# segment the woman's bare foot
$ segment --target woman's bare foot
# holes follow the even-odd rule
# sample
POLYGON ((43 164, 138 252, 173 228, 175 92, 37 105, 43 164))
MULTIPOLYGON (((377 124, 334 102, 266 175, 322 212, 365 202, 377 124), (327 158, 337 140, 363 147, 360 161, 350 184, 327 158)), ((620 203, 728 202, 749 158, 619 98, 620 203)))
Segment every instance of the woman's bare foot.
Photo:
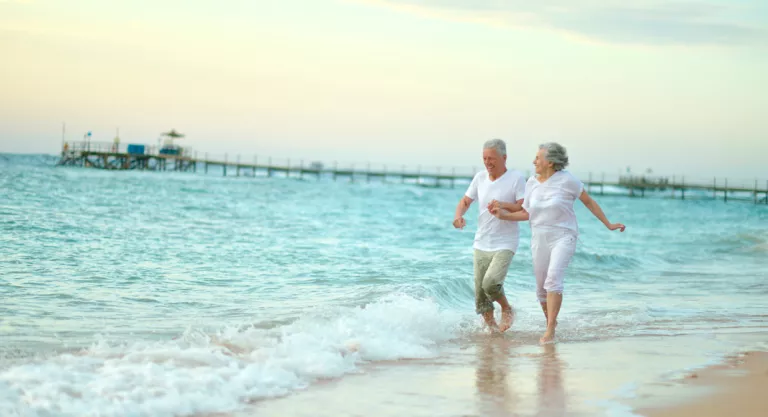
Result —
POLYGON ((499 331, 503 332, 509 329, 513 323, 514 317, 514 312, 511 308, 509 309, 503 309, 501 317, 501 323, 499 327, 499 331))
POLYGON ((546 331, 542 337, 540 339, 540 344, 547 344, 552 343, 554 342, 555 334, 555 326, 551 326, 553 327, 548 327, 546 331))

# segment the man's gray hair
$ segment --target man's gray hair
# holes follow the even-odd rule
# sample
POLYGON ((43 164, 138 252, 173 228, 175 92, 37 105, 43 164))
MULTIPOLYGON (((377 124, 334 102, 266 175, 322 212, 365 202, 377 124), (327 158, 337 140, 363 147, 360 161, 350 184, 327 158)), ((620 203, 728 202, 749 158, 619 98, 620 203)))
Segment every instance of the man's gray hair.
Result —
POLYGON ((546 153, 545 157, 547 161, 552 162, 554 171, 562 171, 569 163, 569 159, 565 147, 557 143, 553 142, 547 142, 539 146, 539 149, 545 149, 546 153))
POLYGON ((506 145, 504 141, 500 139, 492 139, 485 142, 483 149, 493 149, 497 152, 500 157, 506 156, 506 145))

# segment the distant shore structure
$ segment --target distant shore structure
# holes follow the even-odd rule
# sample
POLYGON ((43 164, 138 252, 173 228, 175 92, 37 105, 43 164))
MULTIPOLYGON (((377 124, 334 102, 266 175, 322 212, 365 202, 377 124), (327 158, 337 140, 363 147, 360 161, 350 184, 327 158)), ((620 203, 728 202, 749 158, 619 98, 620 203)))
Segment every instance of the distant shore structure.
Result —
MULTIPOLYGON (((112 170, 134 170, 196 172, 200 170, 206 173, 212 168, 219 168, 223 176, 232 176, 265 177, 282 176, 301 179, 308 177, 370 181, 376 179, 387 182, 413 183, 427 187, 452 187, 470 182, 477 170, 442 169, 438 167, 430 169, 408 169, 405 165, 394 169, 382 166, 372 168, 370 164, 363 164, 363 169, 352 166, 341 167, 336 163, 327 168, 322 162, 314 161, 307 163, 288 160, 284 163, 274 163, 271 157, 254 157, 252 163, 242 162, 239 154, 233 161, 224 153, 223 158, 209 157, 208 152, 201 156, 190 148, 179 146, 174 142, 185 136, 173 129, 162 134, 156 146, 140 144, 129 144, 122 146, 117 138, 114 142, 92 142, 88 140, 71 142, 63 141, 61 155, 57 165, 112 170)), ((589 175, 581 178, 590 193, 628 196, 633 197, 658 196, 685 199, 713 199, 751 201, 757 204, 768 204, 768 180, 763 183, 756 179, 753 184, 729 184, 727 178, 713 178, 711 182, 689 181, 685 178, 638 175, 621 175, 607 179, 603 172, 598 176, 589 175)))

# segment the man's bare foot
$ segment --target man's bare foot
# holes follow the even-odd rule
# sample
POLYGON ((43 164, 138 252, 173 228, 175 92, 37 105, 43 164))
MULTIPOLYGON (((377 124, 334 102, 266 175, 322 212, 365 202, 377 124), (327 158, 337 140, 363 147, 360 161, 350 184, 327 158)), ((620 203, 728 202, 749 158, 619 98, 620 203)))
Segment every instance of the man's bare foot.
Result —
POLYGON ((509 309, 502 309, 501 323, 499 327, 499 331, 503 332, 509 329, 513 322, 514 316, 514 312, 511 308, 509 309))
POLYGON ((493 314, 493 311, 490 311, 483 314, 483 317, 485 321, 486 326, 487 326, 491 333, 495 333, 499 331, 499 327, 497 323, 493 314))
POLYGON ((500 333, 500 330, 498 325, 494 319, 492 322, 486 322, 486 326, 489 332, 489 333, 494 334, 500 333))
POLYGON ((552 343, 554 342, 555 334, 555 328, 553 327, 548 327, 546 331, 542 337, 540 339, 540 344, 547 344, 552 343))

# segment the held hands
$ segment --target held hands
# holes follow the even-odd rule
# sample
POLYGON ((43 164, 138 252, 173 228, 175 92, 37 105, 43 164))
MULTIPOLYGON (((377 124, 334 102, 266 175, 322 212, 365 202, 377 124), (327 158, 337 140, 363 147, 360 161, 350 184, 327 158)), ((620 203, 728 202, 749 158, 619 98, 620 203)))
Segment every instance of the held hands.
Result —
POLYGON ((501 215, 506 212, 508 211, 502 208, 501 203, 496 200, 492 200, 488 205, 487 208, 490 213, 496 217, 500 219, 501 219, 501 215))
POLYGON ((497 216, 497 213, 502 209, 501 204, 501 203, 496 200, 493 200, 488 204, 487 209, 488 211, 495 216, 497 216))
POLYGON ((505 210, 502 208, 501 203, 496 200, 492 200, 488 205, 487 208, 490 213, 496 217, 500 219, 501 219, 501 215, 505 210))

